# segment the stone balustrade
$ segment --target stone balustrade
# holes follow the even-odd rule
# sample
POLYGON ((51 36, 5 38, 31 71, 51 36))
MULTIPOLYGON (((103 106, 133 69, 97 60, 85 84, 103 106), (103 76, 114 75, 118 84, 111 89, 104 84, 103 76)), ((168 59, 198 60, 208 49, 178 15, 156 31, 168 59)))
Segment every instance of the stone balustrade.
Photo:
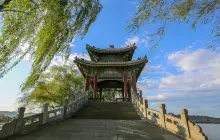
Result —
POLYGON ((160 104, 160 110, 158 111, 151 109, 148 106, 148 101, 143 99, 142 94, 142 92, 137 93, 133 92, 132 95, 132 103, 134 107, 140 116, 147 121, 155 124, 162 128, 163 128, 173 133, 179 137, 188 140, 206 140, 208 139, 206 135, 202 132, 202 130, 200 126, 193 123, 188 117, 188 111, 185 109, 181 110, 180 115, 181 117, 179 118, 166 114, 166 109, 165 104, 160 104))
POLYGON ((104 102, 105 101, 104 98, 89 98, 89 101, 100 101, 104 102))
POLYGON ((76 112, 84 106, 88 101, 88 93, 84 92, 78 92, 78 93, 74 95, 72 101, 68 105, 68 99, 65 99, 65 101, 63 107, 57 108, 49 111, 48 104, 44 104, 42 109, 42 113, 37 114, 25 117, 24 118, 25 107, 21 107, 18 109, 18 113, 15 119, 14 119, 10 122, 3 124, 1 129, 0 132, 0 139, 5 139, 10 137, 14 137, 27 134, 35 130, 40 129, 46 125, 49 124, 66 119, 70 117, 76 112))

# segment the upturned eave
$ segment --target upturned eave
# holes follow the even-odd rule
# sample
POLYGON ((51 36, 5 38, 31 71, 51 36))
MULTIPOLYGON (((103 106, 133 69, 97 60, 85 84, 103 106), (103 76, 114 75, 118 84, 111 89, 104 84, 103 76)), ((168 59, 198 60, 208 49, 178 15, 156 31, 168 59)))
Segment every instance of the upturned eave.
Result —
POLYGON ((143 69, 145 65, 148 61, 147 57, 145 57, 141 59, 131 61, 123 62, 98 62, 90 61, 82 59, 76 57, 74 61, 76 63, 80 70, 83 75, 85 76, 85 73, 81 67, 84 67, 96 69, 108 67, 110 68, 112 67, 123 68, 127 69, 125 68, 131 68, 131 67, 135 68, 139 67, 139 69, 136 74, 137 78, 139 77, 141 72, 143 69))
POLYGON ((128 54, 129 54, 129 58, 128 56, 127 61, 130 61, 132 58, 134 52, 136 48, 136 44, 129 45, 125 47, 121 48, 112 48, 102 49, 92 46, 91 46, 87 44, 86 47, 87 50, 89 54, 92 61, 96 61, 96 57, 97 58, 101 55, 107 55, 105 54, 114 55, 123 55, 121 56, 128 54))

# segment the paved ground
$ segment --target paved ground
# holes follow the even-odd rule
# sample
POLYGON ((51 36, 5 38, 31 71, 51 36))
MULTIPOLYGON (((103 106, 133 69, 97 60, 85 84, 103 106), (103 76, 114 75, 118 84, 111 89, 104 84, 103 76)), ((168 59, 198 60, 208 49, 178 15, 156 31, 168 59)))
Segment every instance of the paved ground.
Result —
POLYGON ((145 122, 141 120, 106 120, 86 119, 69 119, 51 126, 49 126, 39 131, 34 132, 28 135, 18 138, 16 139, 19 140, 180 140, 180 139, 169 133, 162 130, 151 124, 145 122))

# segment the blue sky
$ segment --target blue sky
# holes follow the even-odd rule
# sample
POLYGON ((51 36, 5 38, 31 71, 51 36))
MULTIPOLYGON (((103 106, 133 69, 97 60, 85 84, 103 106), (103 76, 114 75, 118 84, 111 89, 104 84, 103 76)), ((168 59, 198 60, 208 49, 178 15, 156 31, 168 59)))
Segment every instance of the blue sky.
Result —
MULTIPOLYGON (((213 52, 210 50, 206 49, 207 43, 211 38, 209 34, 212 27, 211 25, 198 25, 196 31, 191 29, 189 24, 175 23, 169 24, 166 28, 166 33, 158 48, 153 49, 150 53, 149 40, 147 33, 153 33, 158 26, 156 25, 147 25, 141 28, 139 32, 135 34, 130 33, 125 30, 136 9, 136 4, 135 0, 101 0, 103 8, 97 19, 90 29, 87 35, 82 40, 80 37, 76 37, 73 42, 72 55, 70 59, 71 60, 76 56, 87 58, 89 57, 85 48, 86 44, 93 45, 100 48, 106 48, 111 44, 118 48, 130 43, 136 42, 137 46, 133 59, 147 55, 149 60, 149 62, 144 69, 138 81, 138 87, 142 89, 145 97, 149 102, 150 108, 159 109, 159 103, 165 103, 168 112, 180 113, 180 109, 185 108, 189 110, 189 114, 204 115, 220 117, 220 95, 220 75, 218 71, 220 71, 220 53, 217 51, 213 52)), ((0 110, 16 110, 17 107, 15 103, 19 92, 19 87, 28 75, 31 67, 31 62, 27 60, 23 60, 17 67, 2 79, 0 79, 0 110)), ((60 59, 58 57, 51 62, 54 64, 60 64, 60 59)))

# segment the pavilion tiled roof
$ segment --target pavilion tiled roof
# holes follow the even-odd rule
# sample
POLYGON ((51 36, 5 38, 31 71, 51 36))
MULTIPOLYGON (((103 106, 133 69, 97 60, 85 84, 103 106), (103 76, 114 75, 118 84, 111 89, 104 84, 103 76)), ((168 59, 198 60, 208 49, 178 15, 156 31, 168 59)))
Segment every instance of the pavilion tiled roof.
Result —
POLYGON ((121 48, 111 48, 111 47, 106 49, 102 49, 92 46, 91 46, 87 44, 86 47, 87 50, 95 53, 100 53, 104 54, 109 53, 122 53, 126 52, 133 51, 136 49, 136 45, 135 44, 129 45, 125 47, 121 48))
POLYGON ((128 61, 111 62, 103 62, 97 61, 99 62, 94 61, 90 61, 79 58, 76 57, 74 61, 76 63, 84 77, 86 76, 83 69, 82 68, 82 67, 93 68, 97 69, 102 68, 114 67, 123 68, 123 67, 126 68, 130 67, 137 68, 138 70, 136 74, 138 80, 138 78, 145 65, 148 61, 147 57, 145 56, 144 58, 140 58, 136 60, 128 61))
POLYGON ((75 61, 73 61, 77 64, 85 65, 93 67, 125 67, 138 65, 147 63, 148 62, 147 57, 145 57, 141 59, 130 61, 122 62, 124 61, 120 62, 122 61, 118 62, 100 62, 90 61, 79 58, 76 57, 75 61))

